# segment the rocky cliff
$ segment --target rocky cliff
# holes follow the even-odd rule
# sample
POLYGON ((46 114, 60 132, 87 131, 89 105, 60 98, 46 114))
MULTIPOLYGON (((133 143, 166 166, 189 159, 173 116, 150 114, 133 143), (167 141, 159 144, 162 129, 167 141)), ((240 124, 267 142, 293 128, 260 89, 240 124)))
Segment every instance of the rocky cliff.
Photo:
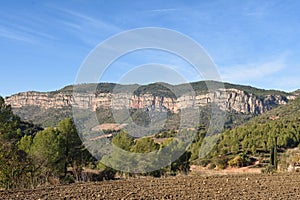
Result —
POLYGON ((228 88, 226 89, 220 89, 212 93, 198 94, 194 96, 192 95, 182 95, 177 98, 163 96, 159 96, 148 93, 136 95, 125 93, 112 93, 108 92, 92 93, 81 93, 61 92, 44 93, 40 92, 26 92, 13 95, 5 99, 6 103, 11 105, 13 109, 21 109, 28 106, 36 106, 43 110, 50 109, 56 109, 73 106, 79 108, 94 110, 98 107, 104 107, 117 109, 132 108, 150 110, 178 112, 181 109, 193 106, 203 106, 213 102, 217 103, 222 110, 231 111, 248 114, 259 114, 271 109, 279 105, 287 103, 292 96, 287 96, 276 94, 269 94, 265 96, 257 96, 248 92, 233 88, 228 88))

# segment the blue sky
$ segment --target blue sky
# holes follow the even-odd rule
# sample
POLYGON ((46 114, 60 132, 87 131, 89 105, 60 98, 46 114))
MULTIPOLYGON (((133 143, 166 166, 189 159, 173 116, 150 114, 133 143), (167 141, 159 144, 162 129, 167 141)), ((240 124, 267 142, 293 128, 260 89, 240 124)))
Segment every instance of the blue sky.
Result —
MULTIPOLYGON (((189 36, 200 44, 214 61, 223 81, 249 85, 262 88, 290 91, 300 88, 300 2, 296 0, 279 0, 262 1, 256 0, 242 1, 238 0, 194 1, 151 1, 147 0, 99 1, 78 0, 68 1, 22 1, 12 0, 10 1, 1 1, 0 14, 0 44, 1 52, 0 95, 5 96, 28 90, 45 91, 55 90, 74 82, 79 69, 84 60, 95 46, 106 39, 120 32, 136 28, 149 27, 161 27, 175 30, 189 36)), ((122 74, 140 65, 154 62, 175 66, 187 81, 196 81, 202 79, 191 71, 189 66, 180 59, 164 53, 155 51, 142 51, 121 58, 112 65, 103 79, 108 82, 117 82, 122 78, 122 74)))

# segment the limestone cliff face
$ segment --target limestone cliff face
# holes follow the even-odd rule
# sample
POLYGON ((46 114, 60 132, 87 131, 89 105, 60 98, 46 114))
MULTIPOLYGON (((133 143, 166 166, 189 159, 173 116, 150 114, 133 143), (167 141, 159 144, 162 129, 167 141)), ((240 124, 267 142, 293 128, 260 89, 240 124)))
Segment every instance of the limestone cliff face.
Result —
POLYGON ((27 92, 17 94, 6 98, 6 104, 10 104, 14 110, 14 108, 20 108, 28 106, 37 106, 42 109, 57 108, 69 107, 73 106, 79 108, 94 110, 98 107, 112 107, 115 109, 124 109, 133 108, 163 111, 177 112, 181 109, 196 106, 204 106, 212 102, 217 103, 222 110, 231 111, 248 114, 259 114, 271 109, 277 105, 286 104, 288 101, 289 97, 278 95, 270 95, 262 97, 259 97, 249 93, 235 89, 220 89, 214 92, 195 96, 189 95, 183 95, 176 99, 162 96, 154 96, 151 94, 135 95, 124 93, 119 93, 115 94, 109 93, 99 93, 95 94, 79 93, 74 94, 61 92, 55 93, 27 92))

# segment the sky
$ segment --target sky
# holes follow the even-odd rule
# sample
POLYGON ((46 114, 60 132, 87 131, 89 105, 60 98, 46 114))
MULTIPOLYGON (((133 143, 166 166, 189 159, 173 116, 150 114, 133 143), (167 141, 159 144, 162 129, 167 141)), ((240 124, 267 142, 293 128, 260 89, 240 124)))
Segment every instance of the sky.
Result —
MULTIPOLYGON (((214 63, 223 81, 268 89, 292 91, 300 88, 300 1, 294 0, 243 0, 188 1, 124 0, 120 1, 112 0, 108 1, 72 0, 31 1, 27 0, 20 1, 16 0, 6 1, 2 0, 0 8, 0 96, 6 96, 25 91, 53 91, 74 83, 82 65, 96 46, 115 35, 132 29, 148 27, 156 27, 174 30, 189 37, 201 46, 214 63)), ((129 53, 112 62, 99 81, 108 82, 119 82, 125 80, 140 83, 140 81, 161 81, 175 83, 182 81, 198 81, 204 78, 193 71, 193 66, 181 58, 168 52, 147 49, 129 53), (154 79, 139 80, 140 76, 134 74, 144 68, 147 74, 153 74, 154 79), (177 73, 167 73, 169 68, 173 69, 177 73), (158 63, 162 70, 157 70, 157 65, 152 63, 158 63), (169 77, 178 77, 173 80, 169 77)))

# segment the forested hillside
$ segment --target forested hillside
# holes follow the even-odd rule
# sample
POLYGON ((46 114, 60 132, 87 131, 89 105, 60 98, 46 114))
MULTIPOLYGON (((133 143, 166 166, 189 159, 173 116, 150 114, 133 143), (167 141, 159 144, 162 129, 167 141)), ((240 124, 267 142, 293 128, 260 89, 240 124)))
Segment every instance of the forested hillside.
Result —
MULTIPOLYGON (((271 163, 269 164, 274 164, 275 161, 271 158, 274 153, 284 153, 287 149, 299 146, 300 142, 300 97, 295 100, 290 102, 286 105, 283 105, 268 112, 254 118, 235 128, 226 130, 221 134, 220 139, 214 150, 210 154, 207 158, 211 163, 216 158, 222 159, 223 167, 225 167, 231 162, 229 161, 239 155, 243 157, 245 163, 240 164, 240 166, 250 164, 250 157, 255 158, 268 159, 271 163)), ((284 157, 280 160, 284 161, 284 157)))
MULTIPOLYGON (((0 188, 13 189, 34 188, 46 184, 62 184, 71 183, 79 181, 99 181, 105 179, 113 179, 117 171, 104 165, 93 157, 87 150, 83 144, 76 129, 74 122, 71 118, 66 118, 62 120, 54 127, 42 128, 27 122, 23 122, 20 118, 13 113, 10 106, 4 103, 4 99, 0 96, 0 188)), ((114 138, 110 139, 114 144, 119 146, 125 150, 129 150, 133 152, 144 153, 162 148, 164 144, 157 143, 151 138, 144 138, 137 140, 128 136, 127 133, 118 131, 114 133, 114 138)), ((156 171, 147 173, 140 175, 149 175, 160 176, 166 173, 171 173, 175 174, 179 171, 189 172, 189 157, 187 153, 172 163, 168 163, 166 167, 156 171)), ((114 163, 114 154, 109 160, 114 163)))
POLYGON ((70 166, 75 171, 80 172, 83 166, 85 166, 95 161, 92 157, 85 149, 77 133, 76 128, 71 119, 68 118, 61 121, 55 128, 51 127, 44 129, 30 123, 21 121, 19 117, 13 114, 10 106, 4 104, 4 99, 0 96, 0 188, 7 188, 11 189, 22 188, 30 188, 35 187, 56 179, 68 182, 76 179, 78 174, 74 173, 72 177, 68 178, 67 170, 70 166))

